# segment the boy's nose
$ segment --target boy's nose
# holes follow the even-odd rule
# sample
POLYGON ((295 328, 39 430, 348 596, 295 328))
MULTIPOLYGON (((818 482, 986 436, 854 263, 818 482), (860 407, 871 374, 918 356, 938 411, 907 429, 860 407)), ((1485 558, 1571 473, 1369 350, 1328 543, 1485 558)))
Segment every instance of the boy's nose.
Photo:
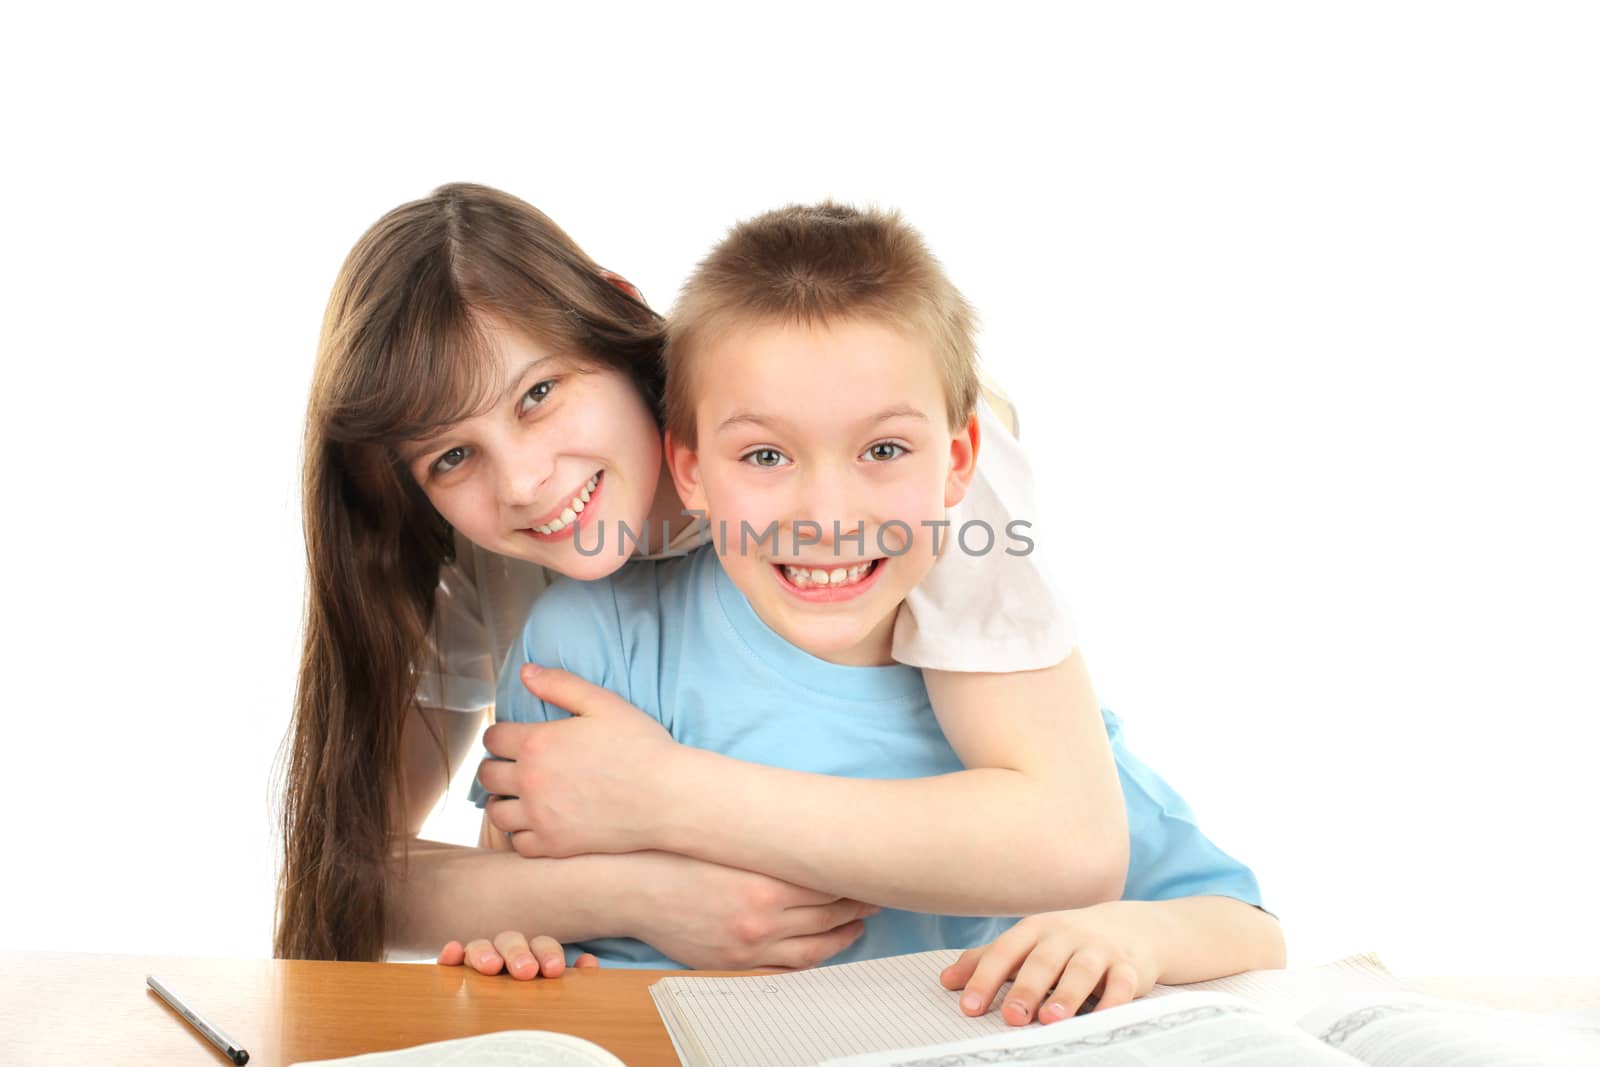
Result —
MULTIPOLYGON (((836 522, 842 535, 851 535, 865 513, 852 500, 852 496, 842 478, 815 473, 809 480, 802 493, 795 516, 796 521, 813 521, 821 527, 821 544, 826 547, 835 547, 833 533, 836 522)), ((852 552, 857 551, 852 540, 845 547, 852 552)))

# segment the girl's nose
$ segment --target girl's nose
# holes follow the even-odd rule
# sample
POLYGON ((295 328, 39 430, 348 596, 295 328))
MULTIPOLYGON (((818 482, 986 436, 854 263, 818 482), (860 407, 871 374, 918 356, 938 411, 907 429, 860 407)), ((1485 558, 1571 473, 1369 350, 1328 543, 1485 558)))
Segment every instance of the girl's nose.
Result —
POLYGON ((545 464, 519 463, 513 459, 501 465, 498 481, 498 493, 501 503, 508 507, 524 508, 537 503, 541 491, 550 475, 551 468, 545 464))

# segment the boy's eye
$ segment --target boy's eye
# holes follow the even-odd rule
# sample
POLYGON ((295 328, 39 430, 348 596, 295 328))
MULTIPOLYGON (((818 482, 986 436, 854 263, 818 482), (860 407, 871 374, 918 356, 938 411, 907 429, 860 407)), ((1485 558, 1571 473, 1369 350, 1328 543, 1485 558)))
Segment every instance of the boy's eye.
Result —
POLYGON ((545 400, 553 390, 555 383, 555 379, 547 379, 537 383, 524 394, 519 409, 519 414, 525 413, 545 400))
POLYGON ((467 449, 459 446, 442 453, 434 462, 430 468, 431 473, 438 475, 448 474, 463 462, 467 455, 467 449))
POLYGON ((774 468, 787 465, 788 461, 784 455, 775 449, 767 448, 759 448, 751 451, 741 458, 742 461, 759 467, 774 468))
POLYGON ((877 442, 862 453, 862 457, 874 461, 887 461, 895 459, 908 451, 904 446, 894 442, 877 442))

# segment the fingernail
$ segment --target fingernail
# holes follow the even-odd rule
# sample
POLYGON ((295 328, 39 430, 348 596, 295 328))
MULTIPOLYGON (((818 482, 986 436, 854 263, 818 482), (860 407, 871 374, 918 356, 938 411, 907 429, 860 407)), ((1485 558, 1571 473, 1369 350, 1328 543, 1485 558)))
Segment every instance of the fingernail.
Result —
POLYGON ((553 968, 559 965, 563 962, 562 957, 553 955, 543 958, 542 963, 544 968, 549 969, 553 968))
POLYGON ((523 953, 512 960, 510 966, 511 970, 521 970, 533 964, 533 960, 531 956, 523 953))
POLYGON ((1066 1011, 1065 1007, 1059 1003, 1051 1002, 1041 1009, 1040 1014, 1041 1020, 1058 1020, 1065 1017, 1066 1011))
POLYGON ((525 675, 535 675, 539 673, 541 668, 538 664, 528 663, 523 666, 522 670, 525 675))
POLYGON ((969 994, 962 999, 962 1006, 964 1010, 971 1012, 975 1012, 980 1010, 982 1006, 982 999, 976 994, 969 994))

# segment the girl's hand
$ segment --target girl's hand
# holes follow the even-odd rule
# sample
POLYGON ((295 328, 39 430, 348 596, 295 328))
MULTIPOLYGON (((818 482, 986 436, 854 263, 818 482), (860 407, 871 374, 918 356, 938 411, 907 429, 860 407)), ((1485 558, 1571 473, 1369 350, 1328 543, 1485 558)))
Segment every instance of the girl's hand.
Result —
POLYGON ((567 672, 529 664, 522 667, 521 680, 543 702, 572 712, 573 718, 545 723, 496 723, 484 733, 484 746, 499 759, 483 761, 478 774, 484 789, 497 796, 485 806, 491 824, 511 836, 512 847, 522 856, 559 858, 588 853, 625 853, 658 847, 654 830, 675 785, 666 779, 677 744, 660 724, 619 696, 567 672))
POLYGON ((1039 914, 1025 918, 988 945, 968 950, 941 974, 940 981, 947 989, 962 989, 961 1010, 970 1017, 987 1013, 1001 985, 1008 979, 1016 979, 1000 1012, 1009 1025, 1022 1026, 1033 1020, 1036 1007, 1040 1023, 1051 1023, 1072 1017, 1091 992, 1100 995, 1096 1011, 1126 1003, 1149 992, 1161 974, 1155 947, 1157 936, 1142 919, 1144 914, 1120 901, 1085 908, 1039 914), (1050 1000, 1038 1008, 1048 992, 1050 1000))
POLYGON ((864 932, 864 920, 879 911, 878 907, 785 882, 765 875, 669 853, 651 851, 627 857, 636 870, 645 865, 640 891, 631 896, 617 932, 638 938, 687 968, 700 970, 797 969, 812 967, 843 951, 864 932))
MULTIPOLYGON (((565 964, 562 946, 552 938, 543 935, 535 936, 531 942, 521 932, 509 931, 497 935, 492 941, 480 939, 472 941, 464 946, 458 941, 451 941, 442 949, 437 963, 447 966, 467 965, 482 974, 492 976, 505 969, 517 980, 529 980, 540 977, 557 977, 565 971, 565 964)), ((595 955, 584 953, 574 962, 578 968, 595 967, 601 965, 595 955)))

